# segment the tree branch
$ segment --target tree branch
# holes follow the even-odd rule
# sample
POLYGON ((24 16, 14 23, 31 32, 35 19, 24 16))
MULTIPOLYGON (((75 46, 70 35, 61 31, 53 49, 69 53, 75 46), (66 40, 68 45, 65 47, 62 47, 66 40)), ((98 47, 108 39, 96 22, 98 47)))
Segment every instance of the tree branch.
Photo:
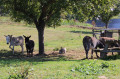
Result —
POLYGON ((47 11, 50 5, 54 4, 56 1, 57 0, 50 0, 45 4, 41 6, 43 6, 41 12, 42 12, 38 20, 38 23, 41 19, 42 21, 47 15, 47 11))
POLYGON ((14 6, 14 10, 20 12, 21 12, 33 20, 36 25, 37 23, 37 18, 31 13, 26 11, 25 8, 20 8, 16 5, 18 5, 16 1, 17 0, 14 0, 14 4, 15 2, 14 6))

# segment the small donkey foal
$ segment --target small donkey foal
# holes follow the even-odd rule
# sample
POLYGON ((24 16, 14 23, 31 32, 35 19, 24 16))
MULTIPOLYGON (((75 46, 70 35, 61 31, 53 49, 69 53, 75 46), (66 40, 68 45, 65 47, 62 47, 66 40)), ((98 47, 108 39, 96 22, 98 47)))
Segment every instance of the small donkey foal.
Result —
POLYGON ((27 56, 29 57, 33 56, 33 52, 35 44, 33 40, 29 40, 29 38, 32 36, 28 36, 28 37, 24 35, 23 35, 25 39, 26 48, 27 52, 27 56))

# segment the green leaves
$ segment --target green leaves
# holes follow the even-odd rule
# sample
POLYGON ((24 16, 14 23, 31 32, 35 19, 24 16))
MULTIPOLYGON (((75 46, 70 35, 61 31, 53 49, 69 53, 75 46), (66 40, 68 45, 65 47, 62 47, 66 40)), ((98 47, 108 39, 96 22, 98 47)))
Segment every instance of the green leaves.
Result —
MULTIPOLYGON (((86 21, 86 20, 94 17, 98 17, 102 12, 102 14, 104 13, 108 13, 110 11, 110 7, 116 2, 113 0, 4 0, 4 5, 5 3, 6 7, 10 12, 11 17, 16 21, 20 21, 23 20, 27 22, 28 23, 33 23, 35 24, 40 21, 40 19, 45 21, 46 24, 50 26, 53 25, 51 26, 59 25, 61 21, 60 22, 61 15, 64 11, 65 12, 74 17, 74 19, 76 19, 80 21, 86 21)), ((117 13, 119 12, 117 11, 116 11, 117 13)))
POLYGON ((117 9, 119 8, 118 5, 120 5, 120 3, 116 1, 111 0, 107 0, 109 1, 105 4, 108 4, 106 5, 101 6, 101 10, 103 11, 98 10, 99 12, 98 17, 99 15, 99 19, 103 21, 106 25, 106 29, 108 26, 109 20, 114 16, 118 15, 120 11, 120 10, 117 9))

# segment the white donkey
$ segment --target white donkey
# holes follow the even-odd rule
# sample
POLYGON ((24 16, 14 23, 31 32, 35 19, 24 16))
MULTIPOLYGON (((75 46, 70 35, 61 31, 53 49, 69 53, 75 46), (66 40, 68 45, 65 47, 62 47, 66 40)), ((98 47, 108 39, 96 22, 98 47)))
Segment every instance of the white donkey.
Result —
POLYGON ((8 35, 6 36, 5 34, 6 39, 6 43, 9 44, 10 42, 9 48, 12 49, 14 55, 14 46, 19 46, 20 45, 22 49, 22 55, 24 50, 23 44, 24 46, 24 40, 22 36, 14 37, 11 36, 13 35, 8 35), (13 48, 10 47, 13 46, 13 48))

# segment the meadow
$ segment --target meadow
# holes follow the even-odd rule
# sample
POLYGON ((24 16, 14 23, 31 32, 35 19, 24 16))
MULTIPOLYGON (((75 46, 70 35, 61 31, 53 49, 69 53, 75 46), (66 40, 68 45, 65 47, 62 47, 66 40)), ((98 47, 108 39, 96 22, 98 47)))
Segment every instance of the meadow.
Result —
MULTIPOLYGON (((19 22, 21 23, 11 21, 9 17, 0 17, 0 68, 0 79, 21 79, 25 76, 29 77, 27 78, 30 79, 120 79, 120 62, 120 56, 116 55, 107 57, 107 58, 103 60, 99 59, 84 59, 85 57, 85 55, 82 42, 83 37, 87 35, 92 36, 92 31, 88 29, 84 29, 76 27, 70 24, 70 26, 65 20, 62 24, 62 26, 59 26, 55 28, 51 27, 46 27, 45 30, 45 42, 44 40, 45 48, 45 53, 48 55, 46 56, 36 56, 29 58, 30 57, 26 57, 26 49, 24 49, 24 53, 23 57, 20 53, 21 53, 21 49, 20 46, 16 46, 15 49, 15 55, 13 55, 11 50, 9 49, 9 45, 6 44, 6 41, 4 35, 8 35, 19 36, 24 35, 28 36, 31 35, 31 39, 35 41, 35 46, 34 55, 38 53, 38 36, 36 28, 32 25, 29 25, 23 22, 19 22), (58 54, 58 52, 57 50, 61 47, 65 47, 68 49, 67 50, 66 54, 58 54)), ((82 24, 82 26, 89 26, 86 24, 82 24)), ((81 25, 81 23, 76 23, 76 25, 81 25)), ((89 51, 89 55, 90 57, 90 53, 89 51)))

